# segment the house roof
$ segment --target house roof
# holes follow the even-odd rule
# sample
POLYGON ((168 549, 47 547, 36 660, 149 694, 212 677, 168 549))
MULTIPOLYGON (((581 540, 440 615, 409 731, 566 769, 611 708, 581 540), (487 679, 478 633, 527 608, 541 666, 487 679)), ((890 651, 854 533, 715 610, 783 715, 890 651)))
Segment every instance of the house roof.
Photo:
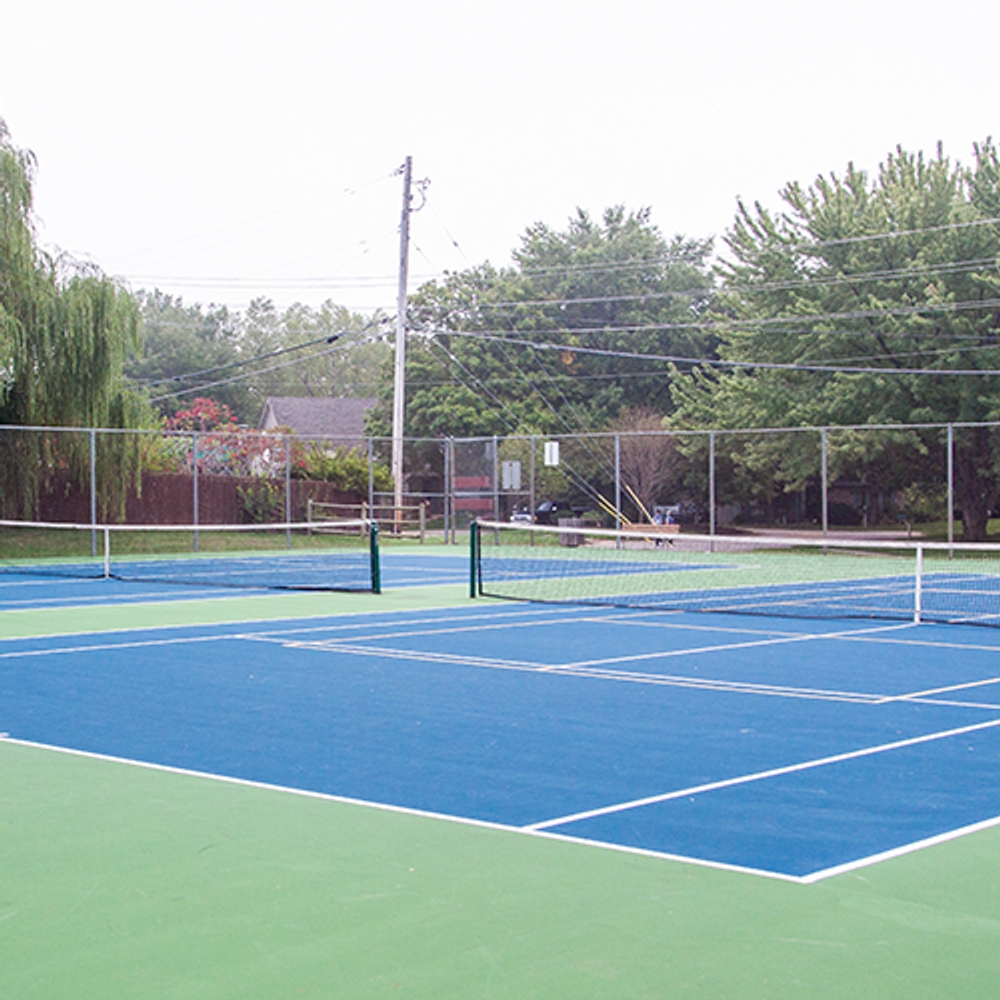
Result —
POLYGON ((364 416, 379 402, 376 398, 294 397, 268 397, 265 402, 258 426, 262 430, 268 430, 278 427, 286 427, 301 435, 322 437, 331 444, 358 445, 364 436, 364 416))

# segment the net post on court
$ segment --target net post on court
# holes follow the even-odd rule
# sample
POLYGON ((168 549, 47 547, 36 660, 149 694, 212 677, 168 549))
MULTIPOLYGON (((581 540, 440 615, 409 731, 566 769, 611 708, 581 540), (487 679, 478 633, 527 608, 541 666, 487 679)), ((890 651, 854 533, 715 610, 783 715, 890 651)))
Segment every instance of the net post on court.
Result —
POLYGON ((474 520, 470 524, 469 534, 470 542, 470 572, 469 593, 470 599, 478 596, 480 592, 478 569, 480 554, 479 531, 478 521, 474 520))
POLYGON ((378 524, 365 518, 337 521, 207 525, 89 524, 0 520, 0 573, 225 587, 264 589, 382 592, 378 524), (92 540, 95 530, 102 539, 101 553, 95 552, 92 540))
POLYGON ((853 536, 784 536, 766 533, 741 535, 659 534, 655 525, 633 525, 617 529, 536 525, 481 521, 470 535, 470 590, 474 595, 516 600, 611 606, 669 611, 703 611, 808 618, 858 618, 895 621, 1000 625, 1000 545, 983 543, 937 543, 911 539, 889 540, 853 536))
POLYGON ((377 522, 372 521, 368 525, 370 572, 371 576, 371 592, 377 595, 381 593, 381 569, 379 539, 379 528, 377 522))

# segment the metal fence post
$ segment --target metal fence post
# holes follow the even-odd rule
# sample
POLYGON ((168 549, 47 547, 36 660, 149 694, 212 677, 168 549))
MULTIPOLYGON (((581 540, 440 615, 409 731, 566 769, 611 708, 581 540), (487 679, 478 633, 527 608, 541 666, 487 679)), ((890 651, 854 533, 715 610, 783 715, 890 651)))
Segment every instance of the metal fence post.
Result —
POLYGON ((443 461, 444 465, 443 488, 443 539, 445 544, 448 544, 450 536, 450 509, 449 505, 450 459, 449 439, 446 439, 443 444, 443 461))
POLYGON ((947 427, 947 508, 946 512, 947 518, 947 539, 949 547, 949 559, 954 558, 953 546, 954 540, 954 426, 949 423, 947 427))
POLYGON ((829 525, 828 518, 828 449, 827 428, 821 428, 821 509, 822 535, 825 542, 827 538, 829 525))
POLYGON ((97 534, 96 530, 97 516, 96 454, 96 430, 91 428, 89 432, 90 491, 91 539, 91 557, 97 557, 97 534))
POLYGON ((456 473, 455 438, 449 438, 450 462, 450 476, 448 487, 451 499, 452 516, 451 523, 451 544, 457 544, 457 512, 455 482, 456 473))
POLYGON ((493 459, 493 467, 492 471, 493 481, 493 486, 494 520, 499 522, 501 518, 500 503, 500 499, 498 443, 498 436, 494 434, 492 439, 493 459))
MULTIPOLYGON (((285 462, 285 520, 287 525, 291 525, 292 517, 291 478, 291 437, 286 434, 284 438, 285 462)), ((291 529, 290 526, 286 528, 286 549, 291 549, 291 529)))
MULTIPOLYGON (((616 433, 614 439, 614 459, 615 465, 614 469, 615 479, 615 527, 618 532, 622 528, 621 505, 621 461, 620 434, 616 433)), ((621 548, 621 537, 616 540, 616 546, 621 548)))
POLYGON ((198 433, 194 431, 192 439, 193 486, 193 517, 192 524, 194 525, 193 550, 198 551, 199 500, 198 465, 198 433))
POLYGON ((716 490, 715 447, 715 432, 710 430, 709 435, 709 525, 710 551, 714 552, 714 542, 716 531, 716 490))
MULTIPOLYGON (((530 466, 529 477, 530 475, 529 488, 529 513, 533 523, 534 516, 537 504, 536 483, 536 438, 533 433, 530 437, 529 452, 530 466)), ((535 541, 534 532, 529 534, 529 544, 533 546, 535 541)))
POLYGON ((374 469, 373 440, 370 436, 367 441, 368 475, 368 507, 370 516, 374 516, 374 469))

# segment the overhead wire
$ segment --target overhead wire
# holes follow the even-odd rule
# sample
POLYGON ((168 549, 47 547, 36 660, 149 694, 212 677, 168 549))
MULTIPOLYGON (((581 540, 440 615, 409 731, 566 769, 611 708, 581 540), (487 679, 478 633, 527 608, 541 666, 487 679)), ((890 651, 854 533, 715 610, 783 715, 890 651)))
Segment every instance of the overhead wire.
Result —
POLYGON ((544 342, 480 332, 466 331, 441 331, 447 335, 487 340, 503 339, 508 343, 548 351, 556 351, 610 357, 657 361, 694 367, 716 367, 721 368, 802 371, 849 374, 936 375, 962 376, 1000 376, 1000 369, 952 369, 827 365, 788 362, 784 363, 703 358, 648 352, 639 352, 594 348, 579 345, 544 342))
POLYGON ((336 334, 324 335, 318 338, 295 345, 282 348, 246 359, 231 362, 179 375, 147 380, 139 380, 139 384, 146 388, 171 382, 180 382, 187 381, 200 376, 243 366, 289 353, 323 342, 332 343, 343 335, 345 331, 341 331, 336 334))
MULTIPOLYGON (((339 345, 276 365, 241 373, 233 377, 214 381, 152 397, 149 401, 156 402, 188 395, 225 385, 227 385, 301 364, 337 353, 342 350, 349 349, 361 343, 372 342, 370 337, 364 340, 339 345)), ((246 364, 278 355, 298 348, 290 348, 253 358, 239 364, 246 364)), ((319 338, 326 341, 330 344, 329 338, 319 338)))
POLYGON ((629 302, 652 302, 670 299, 703 299, 725 294, 736 295, 748 295, 779 291, 793 291, 800 288, 821 287, 916 278, 973 271, 986 267, 997 268, 999 260, 995 257, 962 260, 893 270, 889 269, 811 276, 800 279, 699 287, 695 288, 632 293, 619 295, 603 295, 517 300, 483 301, 476 303, 476 308, 483 310, 512 310, 525 307, 538 308, 558 306, 610 304, 629 302))

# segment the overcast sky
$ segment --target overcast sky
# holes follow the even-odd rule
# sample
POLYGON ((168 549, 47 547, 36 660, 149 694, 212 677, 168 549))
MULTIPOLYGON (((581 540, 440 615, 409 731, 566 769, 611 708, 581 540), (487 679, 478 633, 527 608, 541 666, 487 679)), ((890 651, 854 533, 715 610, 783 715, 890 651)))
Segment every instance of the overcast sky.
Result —
POLYGON ((526 226, 538 220, 560 229, 579 205, 597 216, 607 205, 648 206, 664 235, 721 236, 733 219, 737 196, 774 206, 782 184, 844 169, 849 160, 872 171, 897 144, 932 155, 939 140, 952 157, 970 163, 973 143, 1000 132, 997 50, 1000 4, 993 2, 701 2, 533 2, 281 0, 173 0, 169 3, 103 0, 6 0, 0 66, 0 111, 16 143, 37 155, 36 211, 40 241, 94 261, 135 289, 157 287, 196 302, 244 307, 256 295, 317 305, 327 298, 360 310, 394 309, 402 180, 392 172, 412 154, 415 178, 429 178, 427 205, 412 221, 411 289, 426 277, 484 261, 505 264, 526 226))

